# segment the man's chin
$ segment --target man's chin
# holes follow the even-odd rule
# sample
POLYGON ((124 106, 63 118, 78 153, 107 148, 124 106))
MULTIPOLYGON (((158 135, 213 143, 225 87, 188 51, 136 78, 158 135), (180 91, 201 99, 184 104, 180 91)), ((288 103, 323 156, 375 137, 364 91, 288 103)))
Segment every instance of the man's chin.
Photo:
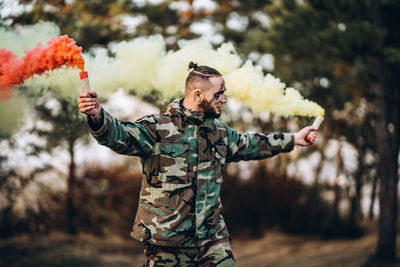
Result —
POLYGON ((201 101, 201 106, 204 110, 204 117, 207 118, 219 118, 221 113, 221 110, 217 108, 212 106, 209 102, 203 101, 202 103, 201 101))
POLYGON ((205 118, 212 118, 216 119, 220 117, 221 113, 211 112, 207 113, 205 113, 205 118))

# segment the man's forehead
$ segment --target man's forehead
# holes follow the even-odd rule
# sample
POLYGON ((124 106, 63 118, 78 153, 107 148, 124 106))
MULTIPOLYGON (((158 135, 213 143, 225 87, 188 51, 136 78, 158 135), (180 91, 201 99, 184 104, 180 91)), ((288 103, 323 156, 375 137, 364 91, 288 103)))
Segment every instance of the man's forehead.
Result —
POLYGON ((224 79, 220 76, 214 76, 209 78, 209 82, 211 83, 213 87, 220 89, 220 88, 224 88, 225 86, 225 84, 224 79))

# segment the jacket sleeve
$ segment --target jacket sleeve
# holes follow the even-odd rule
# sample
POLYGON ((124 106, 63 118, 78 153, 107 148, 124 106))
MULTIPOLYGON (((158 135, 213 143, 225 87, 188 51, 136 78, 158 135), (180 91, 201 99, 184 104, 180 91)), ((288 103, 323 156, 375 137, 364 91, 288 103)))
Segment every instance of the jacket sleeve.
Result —
POLYGON ((228 141, 228 145, 227 162, 230 162, 244 160, 255 160, 270 157, 282 152, 289 152, 293 150, 294 144, 294 133, 284 133, 268 134, 268 135, 259 133, 251 134, 242 134, 235 130, 227 126, 228 141))
POLYGON ((89 116, 87 124, 88 125, 91 133, 99 144, 109 147, 114 151, 120 154, 144 157, 143 156, 151 152, 154 146, 155 140, 155 118, 152 116, 147 116, 135 122, 126 122, 120 121, 110 115, 102 108, 98 121, 92 121, 89 116))

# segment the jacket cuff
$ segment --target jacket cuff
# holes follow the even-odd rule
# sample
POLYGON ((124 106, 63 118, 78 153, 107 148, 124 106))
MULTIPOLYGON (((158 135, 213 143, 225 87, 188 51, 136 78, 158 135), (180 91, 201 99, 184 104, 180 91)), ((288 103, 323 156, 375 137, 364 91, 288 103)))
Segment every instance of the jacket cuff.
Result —
POLYGON ((289 152, 293 150, 294 149, 295 141, 295 134, 293 133, 287 133, 283 134, 286 135, 284 139, 286 140, 289 139, 287 143, 282 147, 282 152, 289 152))
POLYGON ((102 132, 105 126, 105 112, 103 108, 102 107, 98 115, 95 119, 92 119, 91 116, 87 115, 87 123, 86 123, 89 128, 91 133, 97 135, 102 132))

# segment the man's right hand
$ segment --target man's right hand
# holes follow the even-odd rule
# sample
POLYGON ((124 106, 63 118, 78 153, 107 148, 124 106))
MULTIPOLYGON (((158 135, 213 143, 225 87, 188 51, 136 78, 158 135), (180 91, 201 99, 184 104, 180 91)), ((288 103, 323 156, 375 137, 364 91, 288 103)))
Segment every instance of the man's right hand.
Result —
POLYGON ((94 119, 99 115, 101 108, 99 102, 97 93, 93 91, 89 91, 88 93, 81 93, 78 100, 78 106, 81 113, 91 116, 93 120, 94 119))
POLYGON ((295 133, 295 145, 304 146, 308 146, 312 145, 315 141, 318 135, 317 129, 312 126, 308 126, 295 133), (305 138, 311 133, 310 138, 309 140, 305 138))

